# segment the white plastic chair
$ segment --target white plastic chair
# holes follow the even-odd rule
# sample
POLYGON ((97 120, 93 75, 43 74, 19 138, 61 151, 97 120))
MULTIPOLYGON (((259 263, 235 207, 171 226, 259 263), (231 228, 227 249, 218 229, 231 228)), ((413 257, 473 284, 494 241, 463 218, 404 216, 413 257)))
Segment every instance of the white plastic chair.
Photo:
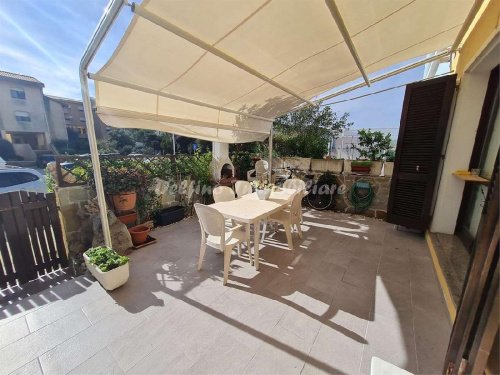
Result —
POLYGON ((259 180, 268 177, 269 166, 267 161, 265 160, 259 160, 255 163, 256 177, 259 180))
POLYGON ((230 201, 235 199, 235 194, 233 190, 229 187, 225 186, 219 186, 213 189, 213 196, 215 203, 221 202, 230 201))
MULTIPOLYGON (((304 181, 300 179, 296 178, 291 178, 293 179, 287 179, 284 183, 282 188, 293 189, 297 191, 301 191, 304 192, 306 189, 306 185, 304 181)), ((300 211, 300 219, 301 224, 303 222, 302 211, 301 209, 300 211)))
POLYGON ((298 232, 299 238, 302 238, 302 232, 300 224, 301 222, 301 203, 303 196, 303 191, 299 191, 294 194, 290 208, 278 212, 269 216, 268 221, 276 222, 283 225, 285 230, 289 249, 293 251, 293 244, 292 235, 293 227, 295 226, 298 232))
POLYGON ((250 181, 267 179, 269 178, 268 173, 269 169, 267 160, 258 160, 255 164, 255 168, 251 170, 247 171, 247 180, 250 181), (255 171, 255 177, 252 177, 252 175, 255 171))
POLYGON ((248 181, 238 180, 235 184, 235 190, 238 198, 240 198, 245 195, 253 193, 252 192, 252 187, 250 183, 248 181))
POLYGON ((201 239, 200 252, 198 266, 198 270, 201 270, 207 245, 213 248, 219 249, 224 255, 224 268, 223 285, 227 284, 232 249, 236 246, 238 247, 238 252, 240 252, 240 243, 245 240, 245 234, 240 224, 234 227, 229 229, 225 227, 225 221, 223 215, 213 208, 196 202, 194 206, 199 220, 201 231, 201 239))
POLYGON ((288 179, 284 182, 283 187, 284 188, 298 190, 296 191, 304 190, 306 189, 306 185, 304 181, 300 179, 296 178, 291 178, 293 179, 288 179))

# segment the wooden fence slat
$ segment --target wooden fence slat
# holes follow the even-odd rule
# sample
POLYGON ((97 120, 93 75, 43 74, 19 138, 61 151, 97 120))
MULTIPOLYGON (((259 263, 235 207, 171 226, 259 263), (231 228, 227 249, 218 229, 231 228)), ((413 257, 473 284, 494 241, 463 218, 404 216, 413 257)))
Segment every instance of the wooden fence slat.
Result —
POLYGON ((20 192, 0 193, 0 253, 1 257, 0 272, 0 289, 24 283, 51 272, 67 266, 68 262, 60 219, 54 193, 47 194, 20 192))
POLYGON ((32 265, 33 262, 29 255, 29 251, 31 251, 31 245, 29 241, 28 232, 26 227, 19 194, 17 191, 12 193, 6 193, 6 195, 0 195, 3 200, 3 204, 13 206, 14 210, 4 216, 4 223, 12 255, 14 262, 14 266, 20 283, 24 283, 36 277, 36 273, 32 265))
MULTIPOLYGON (((26 274, 29 278, 30 281, 38 276, 38 275, 35 269, 35 262, 33 254, 33 247, 29 237, 29 233, 22 205, 20 191, 8 193, 13 207, 15 207, 13 212, 18 232, 21 239, 22 247, 15 250, 21 254, 22 254, 23 260, 23 266, 26 270, 26 274)), ((17 266, 17 262, 13 264, 17 266)))
POLYGON ((21 202, 23 203, 23 209, 28 231, 30 235, 32 248, 32 252, 37 265, 43 264, 43 260, 40 245, 38 241, 36 229, 33 216, 31 210, 25 210, 26 204, 30 203, 30 197, 26 191, 20 191, 21 202))
MULTIPOLYGON (((29 210, 32 214, 34 219, 36 233, 37 233, 41 251, 43 259, 43 264, 47 264, 51 260, 48 247, 45 238, 44 234, 42 218, 40 213, 40 209, 34 209, 32 210, 28 208, 28 210, 22 210, 25 212, 29 210)), ((37 194, 33 192, 28 193, 30 203, 31 202, 36 202, 38 198, 37 199, 37 194)), ((50 273, 50 267, 47 266, 46 271, 50 273)))
POLYGON ((5 235, 4 229, 3 222, 0 217, 0 252, 2 260, 0 266, 0 288, 6 288, 9 281, 15 280, 16 279, 11 277, 14 273, 13 260, 9 253, 7 241, 5 235))
POLYGON ((52 226, 53 233, 55 237, 55 243, 58 255, 58 259, 60 259, 60 265, 64 267, 68 265, 68 262, 65 244, 63 236, 63 232, 60 220, 59 211, 54 193, 47 193, 46 196, 47 205, 52 226))
POLYGON ((41 216, 44 230, 51 258, 53 260, 58 259, 57 254, 55 242, 55 238, 53 236, 51 224, 48 210, 49 210, 46 198, 43 193, 37 193, 37 200, 45 202, 43 208, 39 208, 39 212, 41 216))

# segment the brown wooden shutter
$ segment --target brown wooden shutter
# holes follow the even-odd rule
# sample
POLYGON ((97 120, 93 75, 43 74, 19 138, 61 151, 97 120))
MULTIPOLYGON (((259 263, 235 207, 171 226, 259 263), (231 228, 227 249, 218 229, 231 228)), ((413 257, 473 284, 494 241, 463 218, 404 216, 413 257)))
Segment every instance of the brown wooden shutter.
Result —
POLYGON ((415 83, 407 86, 403 106, 394 168, 389 199, 387 220, 392 223, 415 229, 425 230, 429 224, 431 207, 438 168, 456 82, 456 74, 415 83))

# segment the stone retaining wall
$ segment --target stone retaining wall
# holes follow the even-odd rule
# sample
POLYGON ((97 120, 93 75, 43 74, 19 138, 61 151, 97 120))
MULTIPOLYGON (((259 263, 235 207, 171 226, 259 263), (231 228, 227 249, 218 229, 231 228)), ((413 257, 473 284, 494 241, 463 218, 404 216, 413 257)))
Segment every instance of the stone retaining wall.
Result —
POLYGON ((84 251, 92 244, 92 233, 91 226, 88 227, 83 221, 79 214, 84 205, 96 195, 93 190, 84 186, 73 186, 75 187, 56 188, 55 191, 59 204, 63 222, 69 253, 76 253, 84 251), (83 233, 88 231, 90 231, 89 236, 90 236, 88 246, 87 248, 83 248, 80 239, 83 233))
POLYGON ((337 181, 339 182, 339 187, 338 192, 335 196, 335 211, 360 214, 366 216, 381 219, 385 219, 387 214, 387 208, 390 189, 391 179, 390 177, 385 177, 345 174, 336 174, 337 181), (369 181, 374 192, 374 198, 370 207, 363 211, 357 211, 349 200, 349 192, 355 182, 360 180, 369 181))
MULTIPOLYGON (((73 186, 64 188, 58 187, 54 190, 58 201, 62 218, 63 229, 67 245, 68 252, 68 256, 72 270, 75 274, 79 274, 83 271, 82 266, 83 260, 82 253, 91 247, 104 244, 100 218, 96 209, 91 210, 87 209, 94 204, 95 192, 87 186, 73 186)), ((112 212, 108 210, 108 219, 114 249, 121 253, 132 247, 132 242, 126 225, 120 222, 112 212)))

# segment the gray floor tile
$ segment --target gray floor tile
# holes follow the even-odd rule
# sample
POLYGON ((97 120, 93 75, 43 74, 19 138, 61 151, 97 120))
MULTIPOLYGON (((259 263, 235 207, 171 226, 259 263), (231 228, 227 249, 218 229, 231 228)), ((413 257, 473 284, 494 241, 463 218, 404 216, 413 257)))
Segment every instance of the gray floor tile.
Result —
POLYGON ((7 346, 0 350, 0 362, 2 365, 2 370, 9 373, 29 362, 67 340, 76 335, 90 326, 89 322, 81 310, 78 310, 51 324, 42 328, 37 331, 26 336, 7 346))
MULTIPOLYGON (((41 375, 43 374, 38 358, 36 358, 23 366, 15 370, 14 372, 10 373, 10 375, 41 375)), ((0 373, 4 373, 1 370, 0 368, 0 373)))
POLYGON ((28 327, 24 316, 20 317, 20 318, 13 320, 7 324, 0 326, 0 349, 11 343, 16 341, 21 338, 29 334, 30 332, 28 327))
POLYGON ((285 238, 282 231, 270 233, 261 249, 259 272, 249 265, 246 251, 240 258, 233 254, 228 286, 222 286, 222 256, 213 252, 207 252, 203 270, 196 270, 200 237, 198 223, 193 218, 154 231, 158 242, 131 254, 131 276, 126 285, 111 292, 104 291, 99 284, 86 277, 65 282, 0 312, 0 347, 0 362, 6 357, 7 369, 30 373, 60 374, 65 373, 125 373, 138 374, 164 373, 214 374, 267 373, 331 373, 348 374, 367 373, 372 355, 414 372, 433 371, 439 367, 451 328, 442 296, 423 236, 395 230, 394 226, 381 221, 329 212, 304 211, 304 240, 297 242, 294 252, 284 249, 285 238))
POLYGON ((331 373, 357 374, 358 372, 362 356, 364 344, 342 333, 335 329, 325 325, 322 325, 317 337, 310 351, 309 356, 305 363, 302 374, 331 373))
POLYGON ((107 349, 103 349, 95 355, 71 371, 69 374, 74 375, 96 375, 103 374, 101 375, 114 374, 124 374, 123 370, 117 364, 112 355, 107 349))

